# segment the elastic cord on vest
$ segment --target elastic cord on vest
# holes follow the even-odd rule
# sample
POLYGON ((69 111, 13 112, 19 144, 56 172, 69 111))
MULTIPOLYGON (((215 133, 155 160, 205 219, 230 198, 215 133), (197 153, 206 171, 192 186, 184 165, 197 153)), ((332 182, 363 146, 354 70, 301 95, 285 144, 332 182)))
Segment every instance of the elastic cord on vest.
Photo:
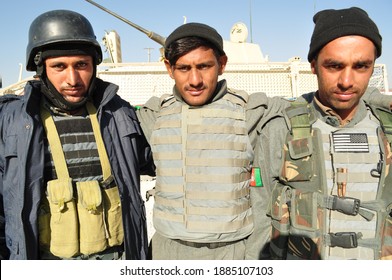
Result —
MULTIPOLYGON (((41 101, 41 115, 51 149, 56 172, 58 178, 62 178, 64 179, 69 178, 68 170, 62 147, 55 124, 52 117, 50 113, 43 103, 41 101)), ((108 180, 111 175, 111 170, 109 160, 105 149, 96 114, 96 110, 94 106, 89 102, 87 102, 86 105, 89 115, 97 145, 98 153, 102 168, 103 177, 104 181, 108 180)))

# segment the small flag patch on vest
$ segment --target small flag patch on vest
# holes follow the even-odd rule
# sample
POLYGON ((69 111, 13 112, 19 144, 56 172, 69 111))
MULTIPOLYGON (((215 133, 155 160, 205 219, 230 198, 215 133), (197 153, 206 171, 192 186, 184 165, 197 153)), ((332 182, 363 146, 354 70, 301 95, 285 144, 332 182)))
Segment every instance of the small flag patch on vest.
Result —
POLYGON ((261 176, 261 172, 259 167, 253 167, 252 170, 250 184, 251 187, 262 187, 263 185, 262 179, 261 176))
POLYGON ((335 153, 368 153, 369 151, 369 147, 367 135, 364 133, 332 133, 332 139, 335 153))

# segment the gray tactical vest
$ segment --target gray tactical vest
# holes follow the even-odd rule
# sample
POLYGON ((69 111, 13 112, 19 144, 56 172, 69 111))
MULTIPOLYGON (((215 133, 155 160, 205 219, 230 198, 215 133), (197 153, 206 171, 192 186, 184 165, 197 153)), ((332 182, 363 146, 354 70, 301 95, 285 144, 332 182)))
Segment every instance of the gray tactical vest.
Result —
POLYGON ((152 133, 151 142, 154 159, 157 169, 157 174, 153 215, 154 226, 159 233, 169 238, 205 243, 235 241, 247 237, 253 230, 252 212, 250 208, 249 187, 251 164, 253 157, 253 152, 248 135, 245 120, 245 105, 248 97, 246 93, 232 93, 228 92, 224 97, 212 103, 199 107, 193 107, 177 101, 172 95, 164 99, 152 133))

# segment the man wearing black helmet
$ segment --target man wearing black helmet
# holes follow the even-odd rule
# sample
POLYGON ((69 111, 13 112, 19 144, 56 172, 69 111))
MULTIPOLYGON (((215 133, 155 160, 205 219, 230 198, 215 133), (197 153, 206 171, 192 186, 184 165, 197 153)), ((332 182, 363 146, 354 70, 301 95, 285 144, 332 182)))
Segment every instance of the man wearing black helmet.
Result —
POLYGON ((27 83, 23 96, 4 96, 0 102, 0 167, 1 213, 0 226, 1 232, 0 255, 1 259, 146 259, 147 239, 144 206, 140 193, 140 173, 154 175, 150 148, 142 132, 132 106, 117 95, 118 86, 96 79, 96 67, 102 60, 102 52, 91 25, 85 17, 72 11, 56 10, 44 13, 36 18, 30 26, 27 50, 27 70, 36 72, 36 80, 27 83))

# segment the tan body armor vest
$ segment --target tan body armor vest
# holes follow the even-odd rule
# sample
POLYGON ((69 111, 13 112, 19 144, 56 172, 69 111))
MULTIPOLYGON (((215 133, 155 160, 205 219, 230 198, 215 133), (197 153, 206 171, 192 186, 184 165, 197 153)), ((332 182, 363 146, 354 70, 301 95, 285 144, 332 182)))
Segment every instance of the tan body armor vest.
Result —
POLYGON ((169 238, 198 242, 222 242, 239 240, 248 236, 253 230, 252 214, 249 197, 249 187, 251 164, 253 153, 247 132, 245 120, 245 105, 247 98, 246 94, 240 96, 228 92, 223 98, 210 104, 199 107, 192 107, 177 101, 172 97, 164 100, 152 134, 151 141, 154 159, 157 169, 157 178, 155 190, 155 201, 153 213, 154 226, 159 233, 169 238))

